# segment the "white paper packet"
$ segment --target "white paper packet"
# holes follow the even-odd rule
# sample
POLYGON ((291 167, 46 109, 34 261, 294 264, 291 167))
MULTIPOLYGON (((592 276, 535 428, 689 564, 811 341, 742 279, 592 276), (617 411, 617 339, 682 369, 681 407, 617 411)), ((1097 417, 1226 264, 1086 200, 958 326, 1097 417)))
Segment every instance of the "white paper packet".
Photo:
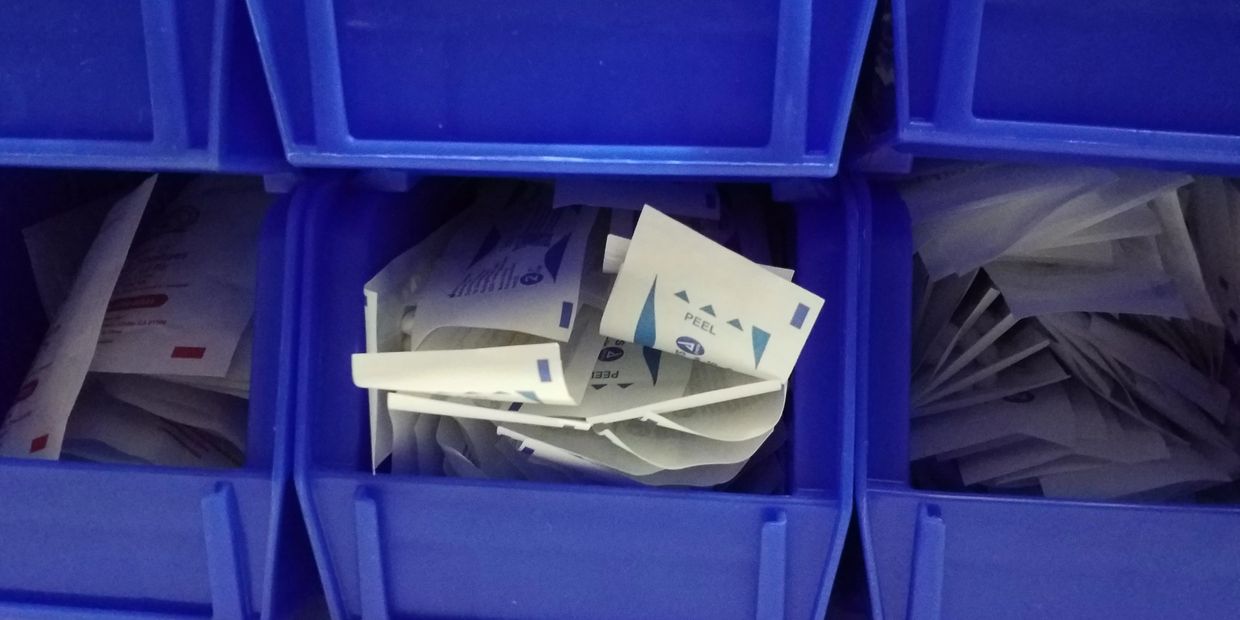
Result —
POLYGON ((1175 191, 1155 198, 1152 204, 1162 226, 1163 234, 1158 237, 1158 245, 1164 266, 1174 282, 1192 317, 1210 324, 1221 326, 1222 322, 1214 306, 1205 282, 1185 220, 1179 199, 1175 191))
POLYGON ((35 283, 47 317, 54 317, 67 297, 84 258, 113 204, 104 199, 71 210, 23 229, 22 234, 28 252, 35 283))
POLYGON ((1030 250, 1055 246, 1063 239, 1073 237, 1105 221, 1147 204, 1156 197, 1171 192, 1191 182, 1192 178, 1182 174, 1147 170, 1118 170, 1111 173, 1111 180, 1096 187, 1091 191, 1063 202, 1024 238, 1012 247, 1017 250, 1030 250))
POLYGON ((151 177, 114 205, 105 219, 60 310, 50 326, 16 399, 0 427, 0 456, 35 458, 53 460, 59 458, 66 425, 95 353, 108 302, 124 264, 126 255, 150 197, 156 178, 151 177))
POLYGON ((473 211, 443 246, 435 265, 416 282, 404 305, 414 307, 400 319, 413 351, 355 354, 353 362, 354 383, 365 388, 508 402, 579 404, 602 338, 597 335, 597 311, 580 303, 583 272, 595 221, 595 210, 574 208, 540 212, 498 202, 473 211))
POLYGON ((206 430, 227 440, 240 452, 244 452, 246 445, 248 410, 248 402, 240 398, 173 383, 142 375, 95 373, 94 377, 103 390, 116 399, 139 408, 147 412, 183 425, 206 430))
POLYGON ((1118 242, 1114 265, 1105 267, 1091 267, 1010 261, 1000 261, 987 265, 986 272, 1000 291, 1013 314, 1019 318, 1049 314, 1078 311, 1143 314, 1156 316, 1188 318, 1188 311, 1172 280, 1163 270, 1156 245, 1138 243, 1139 238, 1118 242))
POLYGON ((1028 393, 1027 398, 1001 400, 915 420, 911 425, 910 448, 910 459, 914 460, 1002 440, 1034 438, 1071 448, 1075 437, 1075 424, 1067 394, 1061 384, 1053 384, 1028 393))
POLYGON ((116 399, 97 389, 87 387, 82 391, 67 425, 62 453, 67 457, 111 463, 149 464, 170 467, 217 468, 240 467, 245 462, 240 450, 226 440, 202 429, 178 423, 116 399))
POLYGON ((552 463, 576 473, 587 481, 622 485, 634 482, 654 486, 686 486, 707 487, 725 483, 734 478, 744 466, 745 462, 690 467, 677 470, 659 470, 598 435, 553 429, 501 426, 499 430, 500 434, 519 441, 522 452, 528 451, 533 458, 552 463))
POLYGON ((1051 353, 1043 351, 994 375, 993 380, 979 383, 972 388, 915 408, 913 412, 913 418, 926 416, 975 405, 1012 396, 1065 380, 1069 376, 1051 353))
POLYGON ((626 259, 618 275, 599 328, 607 336, 690 357, 764 379, 787 381, 822 307, 823 299, 763 269, 760 265, 722 247, 654 209, 646 208, 642 213, 626 259), (742 290, 736 282, 746 282, 742 290))
POLYGON ((194 179, 178 198, 148 220, 129 255, 108 305, 91 370, 101 372, 141 374, 169 374, 220 377, 227 376, 238 344, 253 318, 258 240, 262 220, 270 200, 257 179, 205 176, 194 179))
POLYGON ((1170 459, 1133 464, 1118 464, 1098 467, 1080 471, 1040 476, 1039 481, 1046 497, 1081 499, 1117 499, 1133 496, 1164 487, 1175 486, 1192 483, 1205 487, 1230 481, 1230 477, 1211 466, 1207 461, 1193 451, 1172 446, 1170 459))

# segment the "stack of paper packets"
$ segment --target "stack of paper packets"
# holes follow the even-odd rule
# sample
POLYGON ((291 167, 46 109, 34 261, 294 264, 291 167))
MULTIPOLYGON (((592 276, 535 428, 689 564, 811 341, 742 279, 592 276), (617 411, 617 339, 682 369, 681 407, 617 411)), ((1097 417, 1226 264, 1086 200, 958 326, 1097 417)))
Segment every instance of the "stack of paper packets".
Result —
POLYGON ((699 184, 562 181, 555 185, 507 182, 482 185, 472 206, 390 263, 366 285, 367 353, 353 356, 353 382, 370 390, 373 467, 431 475, 714 487, 735 479, 747 465, 773 485, 783 477, 778 459, 787 382, 824 300, 790 282, 793 272, 769 266, 772 254, 762 213, 723 201, 713 187, 699 184))
POLYGON ((1236 363, 1225 347, 1228 327, 1235 335, 1240 275, 1240 189, 1226 181, 1167 173, 993 165, 945 165, 923 170, 900 191, 910 211, 916 251, 912 356, 910 456, 916 476, 929 486, 953 485, 1076 498, 1172 500, 1190 499, 1199 491, 1226 485, 1240 476, 1240 421, 1230 388, 1236 386, 1236 363))

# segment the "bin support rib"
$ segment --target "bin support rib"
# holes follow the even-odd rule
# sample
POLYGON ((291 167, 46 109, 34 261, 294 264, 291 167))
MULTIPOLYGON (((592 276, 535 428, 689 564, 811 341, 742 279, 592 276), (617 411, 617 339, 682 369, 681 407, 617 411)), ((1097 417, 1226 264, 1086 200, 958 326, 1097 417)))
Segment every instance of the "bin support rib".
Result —
POLYGON ((756 618, 763 620, 780 619, 785 617, 786 601, 787 540, 787 520, 785 511, 780 509, 770 511, 762 526, 761 531, 756 618))
POLYGON ((946 529, 939 506, 935 504, 921 504, 918 511, 914 542, 908 604, 908 620, 939 620, 941 612, 944 554, 945 549, 946 529))
POLYGON ((142 11, 144 25, 153 129, 153 140, 160 148, 170 151, 185 151, 189 146, 189 137, 187 115, 187 99, 182 75, 180 39, 169 34, 177 32, 175 3, 165 2, 158 0, 143 0, 142 11))
POLYGON ((216 485, 215 490, 204 497, 201 502, 212 606, 212 617, 219 619, 239 619, 251 617, 248 573, 245 550, 235 492, 230 483, 222 482, 216 485))
POLYGON ((379 525, 379 512, 377 500, 370 488, 359 486, 355 499, 355 530, 357 546, 358 577, 361 600, 361 617, 365 620, 386 620, 390 617, 384 572, 382 552, 382 542, 379 525))

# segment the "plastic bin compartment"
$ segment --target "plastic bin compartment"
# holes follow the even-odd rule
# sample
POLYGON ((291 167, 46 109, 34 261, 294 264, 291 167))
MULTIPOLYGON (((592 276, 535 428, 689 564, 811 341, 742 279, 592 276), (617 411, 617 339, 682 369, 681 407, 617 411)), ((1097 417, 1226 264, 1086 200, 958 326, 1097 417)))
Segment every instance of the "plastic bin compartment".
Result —
POLYGON ((362 286, 376 271, 468 201, 442 194, 433 178, 402 194, 355 189, 342 181, 302 187, 295 199, 306 218, 297 429, 294 474, 333 617, 530 618, 822 618, 851 512, 852 360, 856 261, 855 214, 851 204, 802 204, 795 209, 797 281, 828 300, 792 379, 786 495, 728 494, 705 490, 631 488, 371 474, 366 392, 351 384, 350 355, 364 350, 362 286))
POLYGON ((243 0, 120 0, 105 2, 90 0, 17 0, 6 3, 0 32, 0 165, 261 172, 279 169, 284 161, 271 103, 243 0))
POLYGON ((862 217, 863 235, 872 240, 863 272, 862 332, 869 340, 859 345, 861 368, 857 440, 858 510, 874 618, 881 620, 1099 618, 1233 618, 1240 604, 1240 506, 1166 505, 1055 500, 1040 498, 931 491, 911 488, 908 449, 910 426, 908 387, 911 327, 912 245, 907 211, 892 189, 876 186, 862 217))
POLYGON ((594 0, 542 0, 506 3, 487 0, 252 0, 250 4, 290 161, 298 165, 448 170, 457 172, 829 176, 834 174, 875 0, 639 0, 619 3, 594 0))
POLYGON ((959 157, 1022 157, 1048 160, 1068 157, 1096 161, 1240 170, 1240 49, 1240 6, 1232 0, 1192 0, 1171 3, 1157 0, 892 0, 895 49, 898 144, 917 154, 959 157))
MULTIPOLYGON (((246 463, 235 470, 202 470, 11 459, 0 459, 0 497, 4 498, 0 529, 6 552, 0 567, 0 615, 7 617, 115 617, 240 618, 286 617, 318 588, 291 484, 287 395, 289 378, 279 356, 290 349, 291 324, 284 320, 292 291, 286 288, 286 204, 275 204, 270 210, 261 232, 246 463)), ((0 284, 6 292, 0 299, 0 401, 12 403, 47 328, 21 233, 24 227, 92 200, 129 191, 141 181, 142 176, 74 171, 0 170, 0 284)))

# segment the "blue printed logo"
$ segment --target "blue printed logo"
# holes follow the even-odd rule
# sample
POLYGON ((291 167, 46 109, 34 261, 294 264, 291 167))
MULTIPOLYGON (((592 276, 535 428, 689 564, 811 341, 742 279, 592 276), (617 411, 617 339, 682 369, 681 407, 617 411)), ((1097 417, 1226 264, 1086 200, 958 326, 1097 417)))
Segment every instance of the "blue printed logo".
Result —
POLYGON ((613 346, 602 349, 597 360, 604 362, 613 362, 620 359, 625 354, 622 348, 613 346))
POLYGON ((522 285, 528 286, 537 284, 543 280, 543 275, 538 272, 530 272, 521 276, 519 280, 522 285))
POLYGON ((688 336, 684 336, 677 339, 676 342, 677 347, 682 351, 690 355, 697 356, 703 355, 705 351, 703 345, 694 338, 688 336))

